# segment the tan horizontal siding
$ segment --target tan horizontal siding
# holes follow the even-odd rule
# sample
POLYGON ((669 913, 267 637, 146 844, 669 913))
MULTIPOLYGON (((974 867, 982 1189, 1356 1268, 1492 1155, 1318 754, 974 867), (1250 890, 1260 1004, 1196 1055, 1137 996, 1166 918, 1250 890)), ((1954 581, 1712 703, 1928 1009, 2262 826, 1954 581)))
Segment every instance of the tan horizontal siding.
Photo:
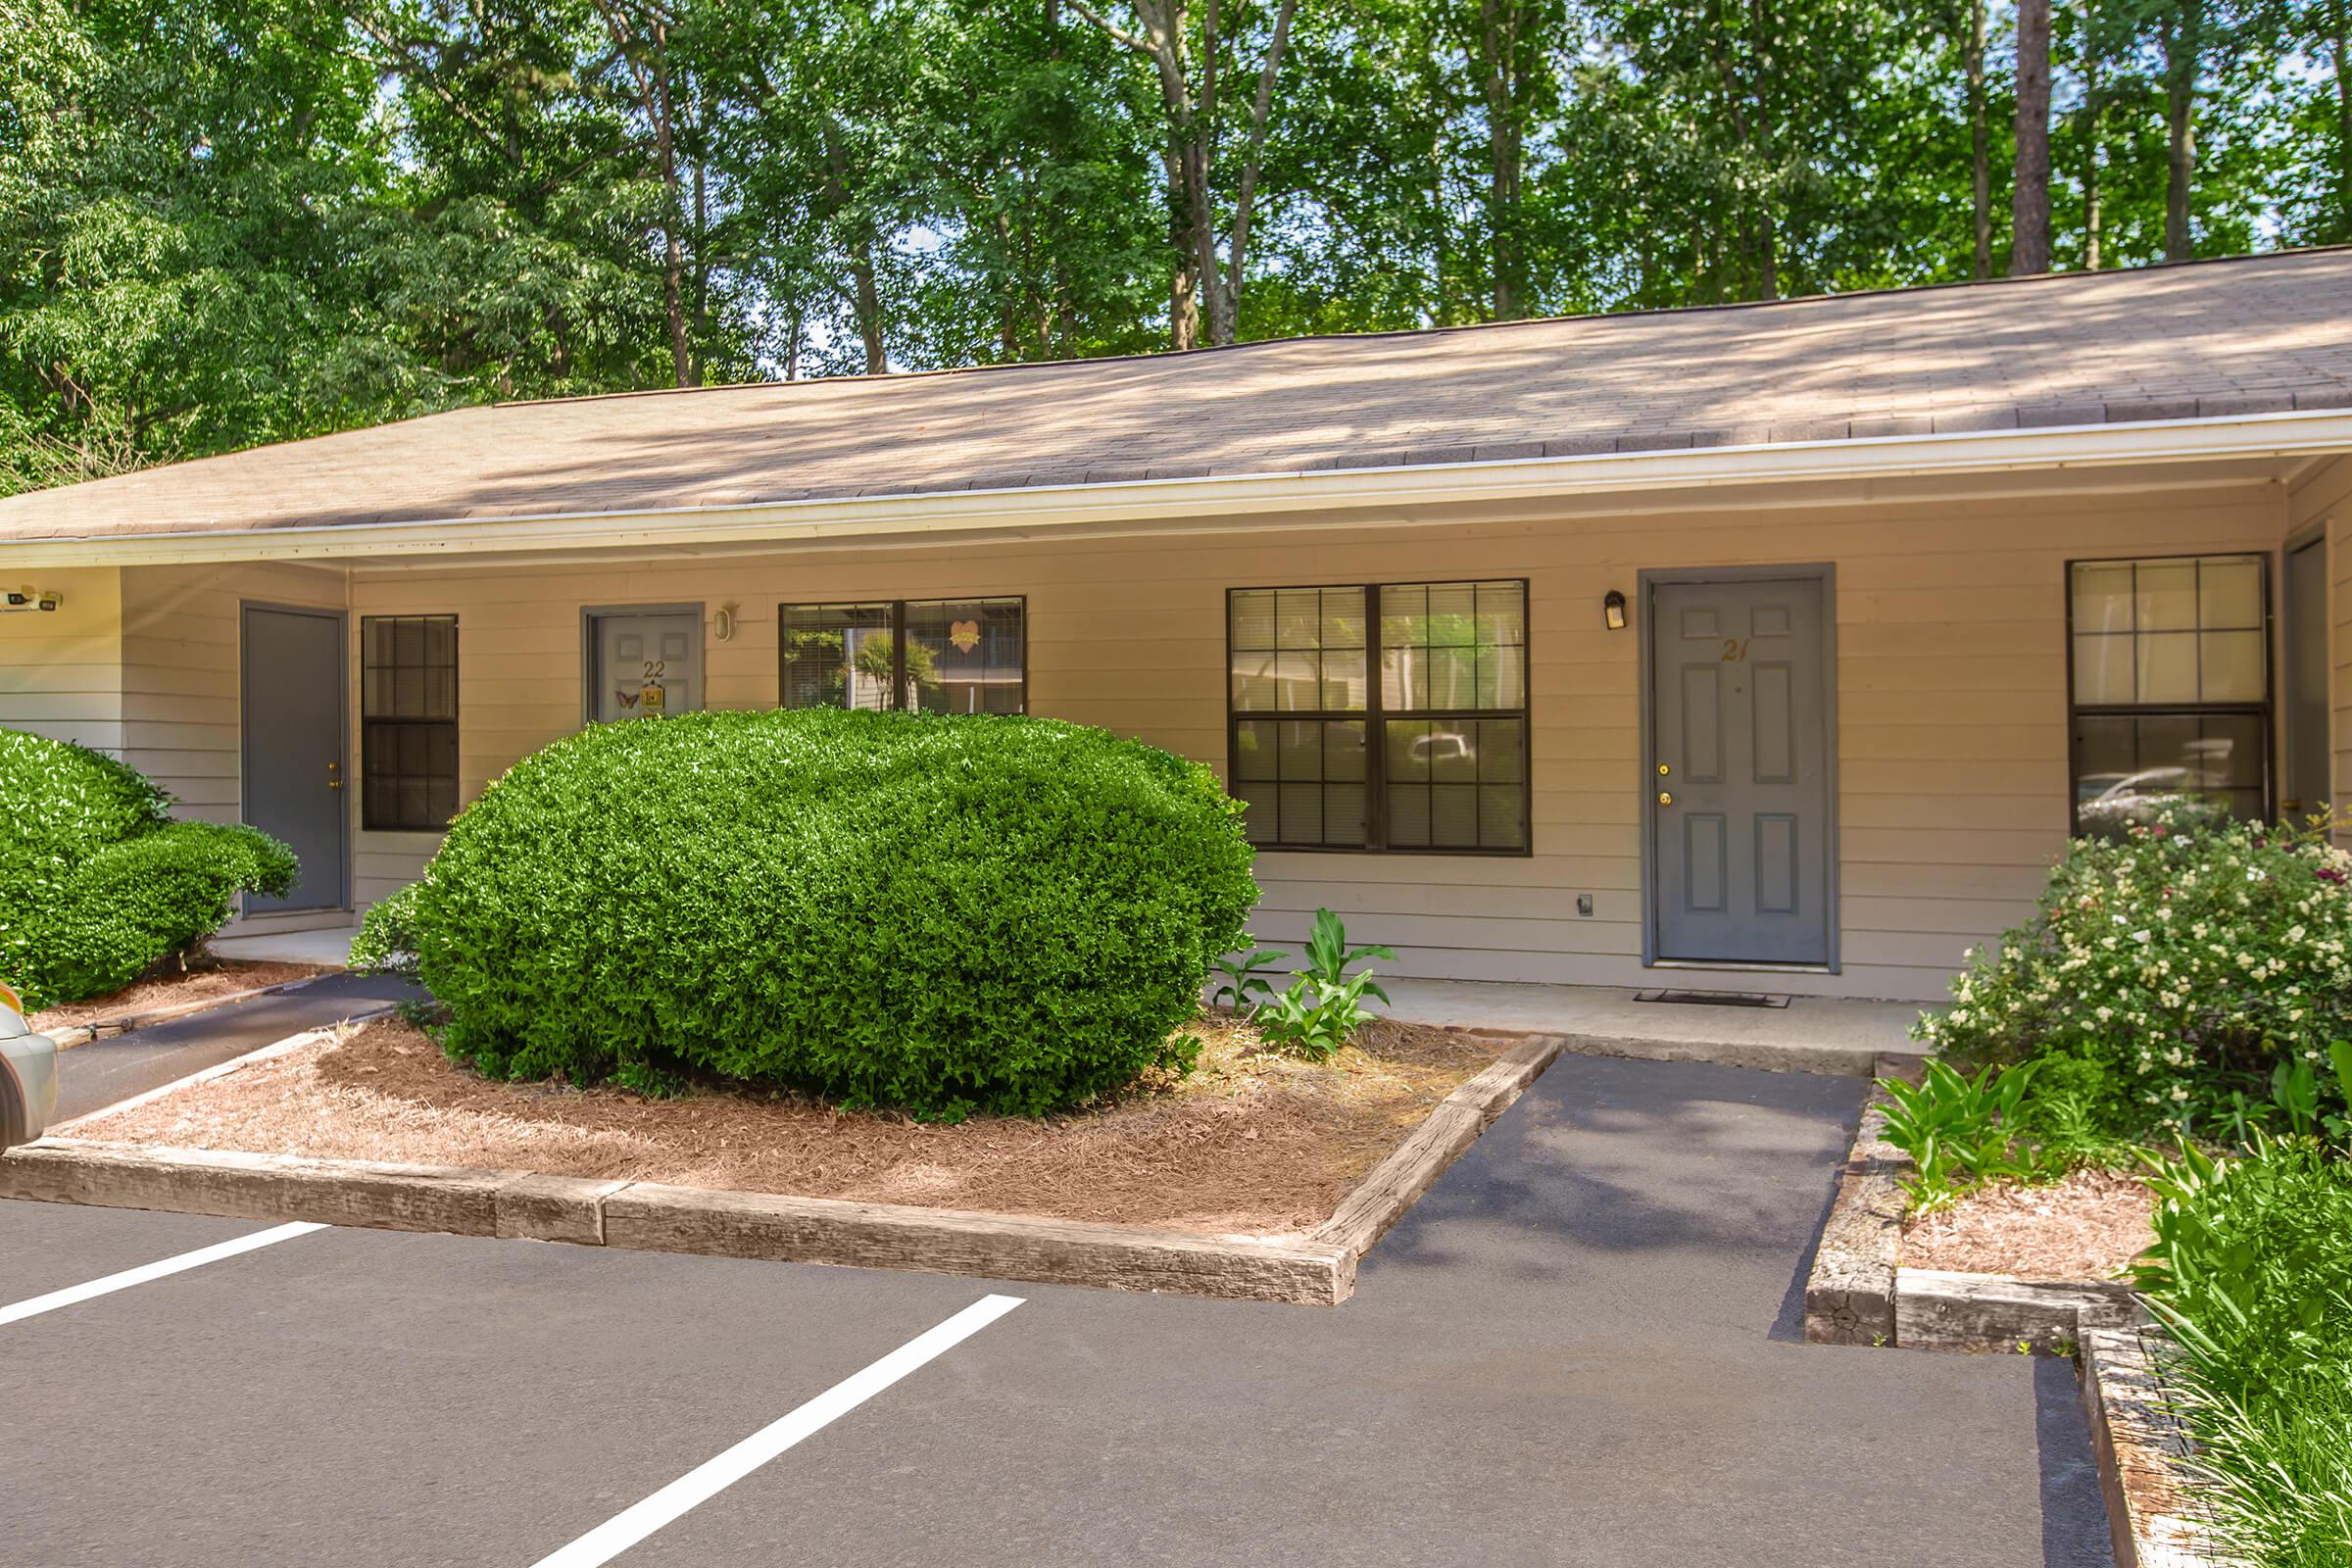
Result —
MULTIPOLYGON (((1523 858, 1264 854, 1260 934, 1295 941, 1317 906, 1348 912, 1355 938, 1396 946, 1406 974, 1639 984, 1642 917, 1639 629, 1613 635, 1599 625, 1599 598, 1612 586, 1634 595, 1638 569, 1829 562, 1837 566, 1843 974, 1789 982, 1829 994, 1934 996, 1967 945, 1988 939, 2026 914, 2065 835, 2068 816, 2064 564, 2069 558, 2278 547, 2285 524, 2277 487, 2241 490, 1870 506, 1466 524, 1452 527, 1066 541, 854 553, 834 550, 710 561, 356 573, 350 590, 354 615, 451 612, 461 620, 461 773, 465 799, 522 755, 579 725, 582 606, 689 603, 735 610, 734 640, 706 642, 706 693, 715 707, 775 702, 778 603, 1025 595, 1033 710, 1132 733, 1221 766, 1227 737, 1223 600, 1227 587, 1526 576, 1530 584, 1534 855, 1523 858), (1575 914, 1577 893, 1594 895, 1593 916, 1575 914)), ((358 899, 378 898, 416 874, 430 839, 362 833, 356 862, 358 899)))
POLYGON ((125 759, 176 797, 178 815, 233 823, 242 811, 241 608, 246 602, 340 610, 346 595, 345 576, 338 570, 271 564, 256 565, 129 567, 124 569, 122 667, 125 720, 125 759))
POLYGON ((122 628, 122 582, 117 568, 46 570, 30 575, 0 568, 0 587, 31 587, 61 595, 59 610, 0 612, 0 727, 80 744, 118 756, 124 744, 120 651, 122 628))

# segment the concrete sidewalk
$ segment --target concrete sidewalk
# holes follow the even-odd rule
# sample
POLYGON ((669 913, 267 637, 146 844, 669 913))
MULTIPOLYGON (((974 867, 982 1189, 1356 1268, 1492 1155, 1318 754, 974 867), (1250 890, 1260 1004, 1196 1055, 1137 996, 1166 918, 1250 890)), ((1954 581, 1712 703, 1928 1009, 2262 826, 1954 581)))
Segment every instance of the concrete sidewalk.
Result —
MULTIPOLYGON (((1586 986, 1423 980, 1379 976, 1393 1002, 1377 1009, 1408 1021, 1447 1026, 1562 1034, 1577 1053, 1661 1060, 1691 1060, 1774 1070, 1870 1077, 1883 1054, 1921 1054, 1907 1033, 1922 1009, 1916 1003, 1794 997, 1785 1008, 1637 1002, 1635 990, 1586 986)), ((358 928, 354 926, 214 940, 213 951, 224 957, 345 965, 358 928)), ((1662 971, 1656 989, 1676 989, 1676 977, 1662 971)), ((1771 992, 1773 976, 1758 974, 1755 989, 1771 992)))
POLYGON ((326 928, 241 936, 217 937, 209 944, 214 954, 224 958, 311 963, 339 968, 348 966, 351 945, 360 931, 357 923, 326 928))
POLYGON ((422 993, 411 982, 395 977, 364 977, 345 974, 323 976, 295 990, 252 998, 139 1030, 72 1047, 59 1054, 60 1101, 52 1125, 83 1115, 306 1030, 332 1024, 422 993))
MULTIPOLYGON (((1382 978, 1392 1002, 1382 1011, 1403 1020, 1437 1025, 1563 1034, 1577 1053, 1673 1061, 1688 1060, 1773 1070, 1869 1076, 1882 1054, 1920 1054, 1922 1050, 1907 1035, 1922 1009, 1918 1004, 1797 997, 1782 1007, 1639 1002, 1633 989, 1382 978)), ((1758 975, 1756 990, 1770 992, 1771 975, 1758 975)), ((1673 989, 1673 979, 1662 976, 1658 989, 1673 989)))

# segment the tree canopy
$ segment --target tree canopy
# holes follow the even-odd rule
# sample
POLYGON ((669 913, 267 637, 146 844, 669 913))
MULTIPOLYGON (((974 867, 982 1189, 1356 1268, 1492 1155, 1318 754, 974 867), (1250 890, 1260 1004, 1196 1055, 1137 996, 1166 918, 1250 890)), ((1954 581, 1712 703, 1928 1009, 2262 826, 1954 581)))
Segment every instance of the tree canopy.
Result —
POLYGON ((1966 278, 2043 265, 2066 270, 2352 239, 2352 0, 2025 0, 2027 28, 2006 0, 0 0, 0 494, 487 400, 1132 352, 1293 334, 1731 301, 1966 278))

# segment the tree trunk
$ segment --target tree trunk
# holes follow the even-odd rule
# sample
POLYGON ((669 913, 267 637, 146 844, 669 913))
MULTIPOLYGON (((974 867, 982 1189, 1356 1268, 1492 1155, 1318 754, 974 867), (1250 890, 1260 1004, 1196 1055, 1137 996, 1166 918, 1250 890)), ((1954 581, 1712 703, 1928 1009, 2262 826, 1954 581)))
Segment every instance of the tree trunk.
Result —
POLYGON ((697 384, 683 290, 685 260, 681 237, 682 198, 674 143, 674 117, 666 59, 666 26, 658 20, 652 25, 652 57, 650 65, 655 129, 662 176, 666 193, 662 223, 665 262, 664 294, 677 386, 688 387, 697 384))
MULTIPOLYGON (((852 305, 861 342, 864 374, 888 374, 889 368, 874 259, 874 239, 870 220, 860 216, 849 247, 852 277, 852 305)), ((826 163, 825 197, 828 217, 837 220, 849 210, 848 162, 836 125, 826 116, 822 130, 823 151, 826 163)))
MULTIPOLYGON (((1777 77, 1777 63, 1769 44, 1776 31, 1776 19, 1768 0, 1753 0, 1751 11, 1754 27, 1754 65, 1751 78, 1755 100, 1756 147, 1768 176, 1776 168, 1774 142, 1776 128, 1770 94, 1777 77)), ((1768 301, 1779 298, 1777 228, 1773 206, 1774 191, 1769 186, 1761 192, 1758 209, 1761 261, 1761 298, 1768 301)))
POLYGON ((852 262, 856 308, 864 360, 864 374, 883 375, 890 372, 873 259, 873 244, 870 234, 861 232, 855 246, 852 262))
POLYGON ((600 11, 614 41, 618 58, 633 77, 639 100, 655 132, 657 164, 664 194, 660 229, 662 242, 664 311, 672 349, 675 385, 685 387, 696 384, 684 296, 685 261, 679 229, 685 218, 673 137, 673 112, 665 52, 666 24, 658 16, 651 22, 650 44, 643 64, 633 55, 634 29, 613 0, 600 0, 600 11))
MULTIPOLYGON (((1222 318, 1213 340, 1222 344, 1238 341, 1239 305, 1244 282, 1247 246, 1256 185, 1261 170, 1265 136, 1275 83, 1298 0, 1282 0, 1252 101, 1249 147, 1237 190, 1234 221, 1228 244, 1228 278, 1220 292, 1222 318)), ((1205 264, 1214 270, 1213 250, 1205 264)))
POLYGON ((1198 103, 1192 87, 1186 0, 1131 0, 1142 30, 1133 33, 1116 25, 1084 0, 1071 0, 1072 7, 1121 45, 1152 60, 1158 77, 1169 135, 1162 154, 1169 205, 1171 343, 1179 351, 1200 344, 1204 306, 1209 342, 1235 341, 1250 206, 1261 160, 1266 115, 1297 0, 1283 0, 1259 79, 1248 155, 1238 190, 1234 230, 1229 239, 1230 276, 1218 261, 1213 195, 1215 72, 1219 46, 1216 0, 1205 15, 1203 86, 1198 103))
POLYGON ((1021 274, 1013 261, 1017 250, 1025 254, 1026 247, 1016 247, 1008 216, 1000 209, 989 220, 997 235, 1000 250, 1004 259, 1003 270, 1007 285, 998 303, 1000 353, 1004 361, 1017 361, 1023 358, 1021 337, 1024 302, 1012 284, 1021 274))
POLYGON ((1171 347, 1178 351, 1189 351, 1201 345, 1198 271, 1189 214, 1191 205, 1185 169, 1186 160, 1181 141, 1173 141, 1163 157, 1166 169, 1170 221, 1169 241, 1173 259, 1170 271, 1171 347))
POLYGON ((1445 197, 1445 166, 1446 134, 1442 126, 1431 136, 1429 166, 1429 186, 1432 240, 1432 283, 1433 320, 1438 324, 1452 324, 1454 304, 1451 297, 1449 233, 1445 197))
POLYGON ((1968 109, 1971 127, 1974 234, 1974 276, 1981 280, 1991 276, 1991 226, 1988 108, 1985 73, 1987 29, 1987 0, 1972 0, 1969 39, 1964 51, 1968 109))
POLYGON ((2352 0, 2336 0, 2331 11, 2337 116, 2339 181, 2335 240, 2352 239, 2352 0))
POLYGON ((2050 267, 2049 128, 2050 93, 2049 0, 2021 0, 2018 7, 2016 141, 2017 145, 2013 198, 2012 276, 2046 272, 2050 267))
MULTIPOLYGON (((1772 298, 1774 265, 1769 213, 1769 193, 1749 190, 1752 181, 1742 173, 1737 215, 1740 253, 1747 265, 1748 280, 1760 291, 1760 298, 1772 298)), ((1743 87, 1732 66, 1723 41, 1732 33, 1727 22, 1717 16, 1710 30, 1710 50, 1724 97, 1726 115, 1742 157, 1740 164, 1751 173, 1758 161, 1742 101, 1743 87)))
POLYGON ((2084 100, 2081 116, 2083 148, 2082 176, 2084 216, 2084 236, 2082 264, 2085 270, 2097 271, 2101 266, 2102 215, 2101 167, 2101 126, 2103 115, 2101 65, 2096 39, 2086 35, 2083 61, 2084 100))
POLYGON ((1474 63, 1482 77, 1490 147, 1489 223, 1492 249, 1493 319, 1509 320, 1524 315, 1524 262, 1520 242, 1522 145, 1517 66, 1520 33, 1524 21, 1518 0, 1481 0, 1480 56, 1474 63))
POLYGON ((2177 15, 2164 17, 2159 29, 2166 57, 2168 152, 2165 260, 2173 262, 2189 260, 2194 254, 2190 202, 2194 172, 2194 103, 2199 64, 2203 52, 2202 0, 2183 0, 2177 15))
POLYGON ((1114 37, 1152 59, 1160 85, 1169 137, 1164 157, 1170 211, 1171 274, 1171 345, 1181 352, 1200 345, 1202 295, 1208 293, 1212 310, 1217 282, 1207 187, 1208 161, 1192 89, 1188 52, 1186 0, 1136 0, 1135 9, 1144 28, 1141 36, 1126 34, 1094 16, 1114 37))
POLYGON ((705 158, 697 157, 694 166, 693 188, 695 251, 693 328, 692 385, 703 385, 705 369, 699 345, 711 341, 710 300, 711 266, 710 256, 708 196, 705 158))

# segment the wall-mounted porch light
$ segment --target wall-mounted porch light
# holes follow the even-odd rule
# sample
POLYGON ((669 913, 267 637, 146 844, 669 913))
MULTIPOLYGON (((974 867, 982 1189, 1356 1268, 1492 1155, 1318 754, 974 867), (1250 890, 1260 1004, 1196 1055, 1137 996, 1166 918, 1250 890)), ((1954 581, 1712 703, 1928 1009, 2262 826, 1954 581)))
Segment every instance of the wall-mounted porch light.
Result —
POLYGON ((1614 631, 1624 629, 1627 623, 1627 599, 1621 591, 1612 589, 1605 595, 1603 603, 1605 624, 1607 629, 1614 631))

